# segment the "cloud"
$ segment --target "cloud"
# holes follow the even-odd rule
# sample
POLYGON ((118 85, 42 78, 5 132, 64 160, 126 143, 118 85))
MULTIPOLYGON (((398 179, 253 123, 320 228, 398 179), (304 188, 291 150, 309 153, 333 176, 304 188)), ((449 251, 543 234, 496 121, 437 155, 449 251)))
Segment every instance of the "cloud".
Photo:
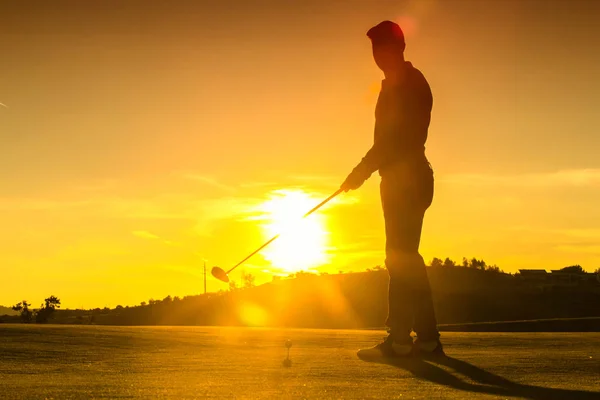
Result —
POLYGON ((568 245, 562 245, 554 247, 558 250, 570 253, 580 254, 584 253, 589 254, 600 256, 600 245, 593 244, 579 244, 575 245, 572 244, 568 245))
POLYGON ((155 240, 159 241, 166 246, 177 248, 181 248, 186 247, 181 243, 170 240, 167 240, 162 238, 147 231, 142 230, 138 230, 136 231, 131 231, 132 235, 142 239, 155 240))
POLYGON ((74 190, 84 192, 100 192, 110 190, 116 190, 118 181, 115 179, 104 179, 93 182, 84 184, 75 185, 73 188, 74 190))
POLYGON ((185 172, 181 174, 183 178, 199 182, 219 189, 225 191, 229 193, 234 193, 238 190, 231 186, 219 182, 216 178, 195 173, 185 172))
POLYGON ((562 187, 566 186, 583 187, 600 187, 600 169, 593 168, 587 169, 571 169, 542 173, 531 173, 507 175, 483 174, 454 174, 440 177, 439 181, 447 183, 480 186, 506 186, 529 187, 562 187))
POLYGON ((529 233, 536 236, 543 235, 550 235, 581 239, 588 239, 600 241, 600 229, 596 228, 568 228, 564 229, 550 228, 545 228, 525 226, 519 226, 513 226, 506 228, 510 232, 522 232, 529 233))
MULTIPOLYGON (((125 232, 138 238, 158 240, 166 245, 178 246, 179 239, 174 237, 163 238, 144 229, 152 229, 156 226, 164 225, 167 221, 186 221, 190 234, 205 238, 228 224, 244 224, 252 221, 259 222, 267 217, 263 204, 275 195, 280 195, 293 189, 269 190, 261 193, 244 196, 240 194, 224 194, 209 198, 203 198, 191 193, 172 193, 164 192, 158 195, 144 197, 127 195, 119 195, 117 190, 112 190, 109 196, 102 193, 103 183, 109 187, 114 183, 108 180, 104 182, 98 182, 98 187, 92 187, 78 194, 79 198, 75 200, 71 197, 67 200, 36 198, 0 198, 0 211, 17 217, 18 213, 43 212, 59 217, 64 221, 93 224, 95 219, 112 219, 127 221, 139 220, 139 225, 130 226, 125 232), (148 226, 147 221, 153 221, 154 225, 148 226)), ((347 194, 332 200, 322 211, 327 212, 342 205, 359 201, 355 196, 347 194)), ((315 191, 305 191, 313 202, 297 212, 301 214, 327 197, 330 193, 315 191)), ((63 192, 56 195, 65 197, 63 192)))
POLYGON ((139 231, 132 231, 131 233, 135 236, 140 238, 156 240, 160 239, 161 238, 151 233, 146 231, 141 230, 139 231))
POLYGON ((92 203, 90 201, 85 200, 79 201, 65 201, 49 200, 30 198, 7 198, 1 199, 0 197, 0 210, 9 211, 46 211, 63 209, 67 208, 72 209, 76 207, 86 206, 92 203))
POLYGON ((255 181, 257 182, 252 182, 244 183, 240 184, 240 187, 245 188, 270 188, 279 187, 280 185, 275 182, 271 181, 255 181))
POLYGON ((595 240, 600 241, 600 229, 592 228, 587 229, 570 229, 556 230, 553 232, 561 233, 567 236, 576 238, 587 239, 591 239, 595 240))
POLYGON ((339 177, 320 175, 303 175, 299 174, 301 175, 292 175, 288 177, 292 179, 306 182, 317 182, 330 183, 334 183, 338 184, 341 183, 339 177))
POLYGON ((529 244, 538 247, 541 245, 549 247, 560 252, 577 254, 582 255, 584 254, 600 256, 600 229, 596 228, 548 228, 519 226, 507 227, 507 232, 511 238, 520 237, 529 244))

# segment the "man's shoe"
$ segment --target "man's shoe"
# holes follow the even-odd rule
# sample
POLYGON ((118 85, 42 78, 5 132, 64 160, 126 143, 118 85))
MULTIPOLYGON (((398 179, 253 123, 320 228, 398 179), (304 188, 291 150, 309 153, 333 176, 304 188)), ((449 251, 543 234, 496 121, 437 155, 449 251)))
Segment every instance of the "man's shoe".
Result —
POLYGON ((415 355, 432 356, 445 356, 445 353, 443 349, 443 346, 440 340, 438 339, 430 341, 422 341, 417 338, 413 343, 415 355))
POLYGON ((413 355, 413 345, 410 340, 402 342, 398 342, 393 339, 391 335, 390 335, 381 343, 371 348, 361 349, 357 352, 358 357, 362 359, 386 358, 409 357, 413 355))

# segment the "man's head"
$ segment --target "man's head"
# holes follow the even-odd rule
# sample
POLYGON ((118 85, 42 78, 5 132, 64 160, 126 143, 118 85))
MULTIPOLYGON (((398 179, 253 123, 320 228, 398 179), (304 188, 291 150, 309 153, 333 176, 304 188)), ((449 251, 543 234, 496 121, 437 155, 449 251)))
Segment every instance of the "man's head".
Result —
POLYGON ((371 39, 374 59, 378 67, 384 72, 395 71, 401 66, 404 61, 405 40, 404 35, 399 25, 390 21, 383 21, 369 30, 366 35, 371 39))

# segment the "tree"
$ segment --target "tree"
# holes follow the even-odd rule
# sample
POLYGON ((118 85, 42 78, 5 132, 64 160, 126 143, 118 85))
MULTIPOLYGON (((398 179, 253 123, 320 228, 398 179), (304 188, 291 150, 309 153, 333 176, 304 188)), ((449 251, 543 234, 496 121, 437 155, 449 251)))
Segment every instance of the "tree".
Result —
POLYGON ((231 280, 229 282, 229 291, 233 292, 237 290, 238 288, 238 287, 235 281, 231 280))
POLYGON ((484 260, 477 260, 476 258, 472 258, 469 264, 470 267, 475 269, 484 270, 485 270, 486 264, 484 260))
POLYGON ((60 308, 61 301, 55 296, 49 296, 51 297, 45 299, 45 307, 54 310, 58 308, 60 308))
POLYGON ((462 262, 462 266, 465 267, 469 267, 469 262, 467 258, 465 257, 463 257, 462 262))
POLYGON ((500 268, 496 265, 494 263, 494 265, 486 267, 486 270, 492 272, 497 272, 497 273, 501 272, 500 268))
POLYGON ((250 288, 255 286, 255 276, 249 273, 244 273, 242 274, 243 286, 245 288, 250 288))
POLYGON ((456 267, 456 263, 454 261, 447 257, 444 261, 443 264, 444 267, 456 267))
POLYGON ((172 297, 169 295, 163 299, 162 302, 165 303, 171 303, 172 301, 172 297))
POLYGON ((140 306, 144 307, 145 306, 148 304, 144 301, 143 300, 140 304, 140 306))
POLYGON ((599 268, 595 270, 594 273, 599 274, 600 274, 600 268, 599 268))
POLYGON ((299 271, 297 271, 296 276, 296 278, 309 277, 311 277, 315 275, 311 273, 303 270, 299 271))
POLYGON ((443 264, 442 260, 436 257, 434 257, 431 262, 430 265, 430 266, 434 268, 438 268, 443 266, 443 264))
POLYGON ((22 322, 25 323, 29 323, 32 321, 33 317, 33 312, 28 308, 32 305, 25 300, 21 301, 23 302, 18 303, 11 308, 15 311, 20 312, 20 317, 22 322))
POLYGON ((559 270, 563 272, 576 273, 586 273, 580 265, 571 265, 573 266, 568 266, 561 269, 559 270))
POLYGON ((60 300, 55 296, 51 296, 47 298, 46 297, 45 301, 37 312, 36 315, 36 323, 46 323, 50 318, 57 308, 60 308, 60 300))

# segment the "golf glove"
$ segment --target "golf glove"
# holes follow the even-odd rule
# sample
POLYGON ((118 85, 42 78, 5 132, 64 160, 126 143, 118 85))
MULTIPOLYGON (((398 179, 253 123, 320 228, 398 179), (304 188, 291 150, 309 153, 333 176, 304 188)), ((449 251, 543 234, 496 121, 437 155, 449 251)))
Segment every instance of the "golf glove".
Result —
POLYGON ((355 190, 361 187, 364 183, 370 176, 371 174, 367 172, 363 165, 359 164, 358 166, 353 169, 341 186, 341 189, 347 192, 351 190, 355 190))

